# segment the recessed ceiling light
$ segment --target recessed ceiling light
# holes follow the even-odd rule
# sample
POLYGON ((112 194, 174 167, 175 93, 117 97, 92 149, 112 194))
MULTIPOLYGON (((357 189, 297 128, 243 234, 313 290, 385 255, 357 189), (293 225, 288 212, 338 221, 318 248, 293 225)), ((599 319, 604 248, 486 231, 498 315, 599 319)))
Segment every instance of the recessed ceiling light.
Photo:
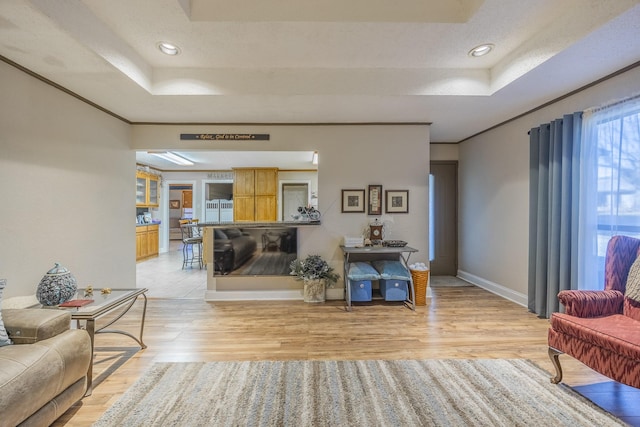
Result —
POLYGON ((171 43, 165 42, 159 42, 157 45, 160 51, 168 55, 173 55, 171 56, 178 55, 180 52, 180 48, 177 46, 171 43))
POLYGON ((468 52, 468 55, 474 57, 478 57, 483 56, 487 54, 491 51, 492 51, 495 46, 494 44, 483 44, 478 46, 477 46, 472 49, 468 52))

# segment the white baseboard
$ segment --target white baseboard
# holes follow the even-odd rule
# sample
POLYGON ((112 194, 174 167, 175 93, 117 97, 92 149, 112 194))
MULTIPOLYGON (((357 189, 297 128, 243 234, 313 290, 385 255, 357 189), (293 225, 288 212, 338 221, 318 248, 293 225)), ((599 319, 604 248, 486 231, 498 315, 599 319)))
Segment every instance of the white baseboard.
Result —
POLYGON ((528 295, 517 292, 498 284, 458 269, 457 277, 495 294, 525 307, 528 307, 528 295))

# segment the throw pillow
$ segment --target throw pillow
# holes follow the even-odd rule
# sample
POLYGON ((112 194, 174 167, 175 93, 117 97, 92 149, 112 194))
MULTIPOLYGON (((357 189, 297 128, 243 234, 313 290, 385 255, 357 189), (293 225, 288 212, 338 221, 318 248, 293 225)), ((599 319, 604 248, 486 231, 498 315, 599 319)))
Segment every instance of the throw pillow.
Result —
POLYGON ((214 239, 217 240, 228 240, 228 237, 222 230, 218 229, 214 229, 214 239))
MULTIPOLYGON (((12 344, 12 342, 9 337, 5 328, 2 318, 2 312, 0 309, 0 346, 4 346, 12 344)), ((0 307, 1 305, 3 292, 6 285, 6 279, 0 279, 0 307)))
POLYGON ((238 229, 234 228, 229 228, 231 229, 226 229, 224 232, 227 236, 230 240, 231 239, 243 236, 242 235, 242 231, 238 229))
POLYGON ((627 279, 625 293, 625 297, 640 303, 640 256, 634 262, 631 267, 628 274, 627 279))

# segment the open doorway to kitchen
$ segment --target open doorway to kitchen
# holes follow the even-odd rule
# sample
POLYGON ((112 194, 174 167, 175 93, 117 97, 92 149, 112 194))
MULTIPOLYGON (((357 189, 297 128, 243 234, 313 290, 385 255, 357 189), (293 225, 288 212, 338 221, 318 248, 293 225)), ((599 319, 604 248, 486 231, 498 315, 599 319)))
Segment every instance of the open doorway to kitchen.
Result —
POLYGON ((168 204, 169 214, 169 243, 182 240, 182 235, 179 221, 183 219, 198 219, 194 213, 193 202, 193 184, 178 183, 176 184, 169 184, 168 204))
POLYGON ((281 210, 279 219, 283 221, 290 221, 299 217, 299 213, 298 208, 310 206, 311 204, 310 182, 306 181, 302 182, 294 181, 281 181, 281 210))
POLYGON ((197 209, 197 201, 193 191, 197 182, 190 180, 175 180, 163 178, 159 211, 163 219, 160 228, 160 251, 159 256, 136 264, 136 287, 142 287, 150 289, 146 296, 153 298, 179 298, 186 299, 191 298, 202 299, 206 289, 206 269, 197 267, 182 269, 183 260, 182 241, 182 233, 179 221, 183 219, 200 219, 197 209))
MULTIPOLYGON (((233 192, 234 170, 240 168, 277 168, 278 175, 276 211, 278 220, 292 221, 289 211, 296 211, 299 206, 311 205, 317 208, 318 198, 318 165, 313 162, 313 151, 266 151, 178 150, 176 154, 195 164, 190 166, 176 164, 146 151, 137 151, 136 163, 157 170, 161 176, 161 195, 157 215, 161 221, 160 230, 159 256, 137 264, 137 287, 149 288, 148 296, 152 298, 204 298, 207 285, 207 272, 212 273, 213 266, 204 266, 201 270, 197 263, 182 269, 182 242, 178 219, 190 216, 204 223, 233 222, 233 192), (283 210, 282 183, 296 184, 296 188, 284 188, 288 206, 283 210), (290 195, 289 190, 297 195, 290 195)), ((254 236, 260 251, 272 256, 276 254, 274 239, 280 239, 279 250, 287 249, 295 256, 293 240, 271 230, 272 235, 254 236)))

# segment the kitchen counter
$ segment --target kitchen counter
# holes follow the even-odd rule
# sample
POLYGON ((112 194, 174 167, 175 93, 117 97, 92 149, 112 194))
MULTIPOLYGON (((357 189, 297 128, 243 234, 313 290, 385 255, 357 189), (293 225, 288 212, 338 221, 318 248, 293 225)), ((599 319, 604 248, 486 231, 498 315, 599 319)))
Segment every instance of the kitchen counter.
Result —
POLYGON ((271 222, 200 222, 196 225, 199 227, 226 228, 234 227, 237 228, 266 228, 289 227, 293 227, 316 226, 321 225, 321 221, 273 221, 271 222))

